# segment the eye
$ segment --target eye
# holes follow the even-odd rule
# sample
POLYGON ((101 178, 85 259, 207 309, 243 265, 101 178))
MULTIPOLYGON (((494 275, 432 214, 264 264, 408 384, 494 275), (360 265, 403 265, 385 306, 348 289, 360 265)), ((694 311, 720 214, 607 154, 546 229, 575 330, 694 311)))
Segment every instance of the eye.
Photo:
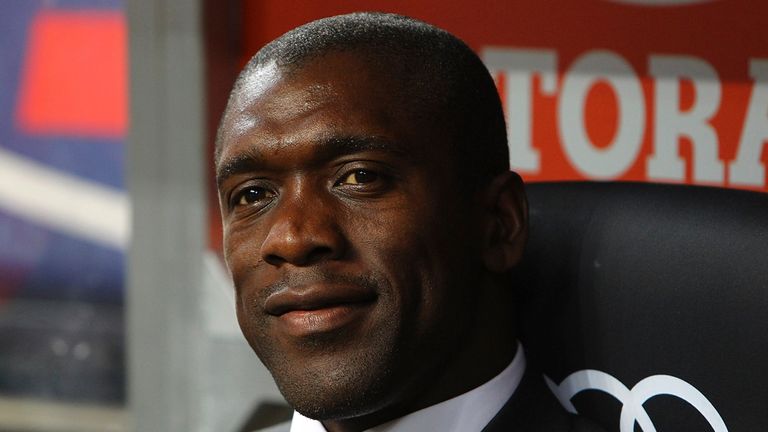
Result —
POLYGON ((373 171, 362 169, 357 169, 345 175, 338 183, 339 184, 355 185, 371 183, 379 179, 379 174, 373 171))
POLYGON ((239 191, 232 199, 233 206, 242 206, 265 205, 274 197, 274 193, 262 187, 256 186, 248 186, 239 191))

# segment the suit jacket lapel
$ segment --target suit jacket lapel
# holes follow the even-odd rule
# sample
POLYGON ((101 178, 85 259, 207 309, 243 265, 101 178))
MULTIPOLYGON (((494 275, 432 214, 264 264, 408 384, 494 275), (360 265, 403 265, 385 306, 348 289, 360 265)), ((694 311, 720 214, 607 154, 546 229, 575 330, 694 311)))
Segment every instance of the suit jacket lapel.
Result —
POLYGON ((571 417, 562 407, 551 392, 545 387, 543 379, 539 373, 528 367, 516 391, 499 412, 481 432, 537 432, 544 431, 551 432, 570 431, 571 417))

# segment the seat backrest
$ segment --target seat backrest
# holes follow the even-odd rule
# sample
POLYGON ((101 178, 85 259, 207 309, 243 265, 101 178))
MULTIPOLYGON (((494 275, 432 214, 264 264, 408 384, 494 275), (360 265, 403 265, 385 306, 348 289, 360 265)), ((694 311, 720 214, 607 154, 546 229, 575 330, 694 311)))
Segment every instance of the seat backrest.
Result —
POLYGON ((768 431, 768 194, 692 186, 622 183, 541 183, 528 185, 531 225, 528 248, 516 281, 524 294, 521 322, 523 342, 533 363, 537 363, 565 407, 591 418, 611 432, 717 431, 746 432, 768 431))

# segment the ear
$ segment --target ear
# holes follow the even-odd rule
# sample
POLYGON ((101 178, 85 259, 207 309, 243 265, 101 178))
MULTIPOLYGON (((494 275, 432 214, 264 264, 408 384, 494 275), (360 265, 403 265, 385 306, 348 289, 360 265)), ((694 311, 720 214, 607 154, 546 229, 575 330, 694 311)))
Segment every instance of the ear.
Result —
POLYGON ((522 256, 527 238, 528 224, 528 210, 527 201, 522 180, 516 173, 509 171, 501 174, 494 178, 486 190, 484 197, 484 211, 483 260, 486 267, 492 272, 501 273, 511 269, 519 262, 522 256))

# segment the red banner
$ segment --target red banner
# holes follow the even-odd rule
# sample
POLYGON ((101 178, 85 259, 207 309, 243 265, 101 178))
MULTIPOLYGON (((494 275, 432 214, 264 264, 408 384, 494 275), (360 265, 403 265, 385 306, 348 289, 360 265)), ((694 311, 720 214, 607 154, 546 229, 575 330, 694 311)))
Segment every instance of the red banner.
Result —
POLYGON ((379 10, 406 14, 431 22, 456 34, 478 51, 496 78, 507 114, 512 166, 528 180, 628 180, 685 183, 768 190, 768 35, 765 31, 768 3, 761 0, 562 0, 486 1, 480 6, 466 2, 359 1, 352 4, 342 1, 308 2, 301 7, 273 0, 245 3, 245 53, 252 54, 265 43, 293 27, 320 17, 359 10, 379 10))

